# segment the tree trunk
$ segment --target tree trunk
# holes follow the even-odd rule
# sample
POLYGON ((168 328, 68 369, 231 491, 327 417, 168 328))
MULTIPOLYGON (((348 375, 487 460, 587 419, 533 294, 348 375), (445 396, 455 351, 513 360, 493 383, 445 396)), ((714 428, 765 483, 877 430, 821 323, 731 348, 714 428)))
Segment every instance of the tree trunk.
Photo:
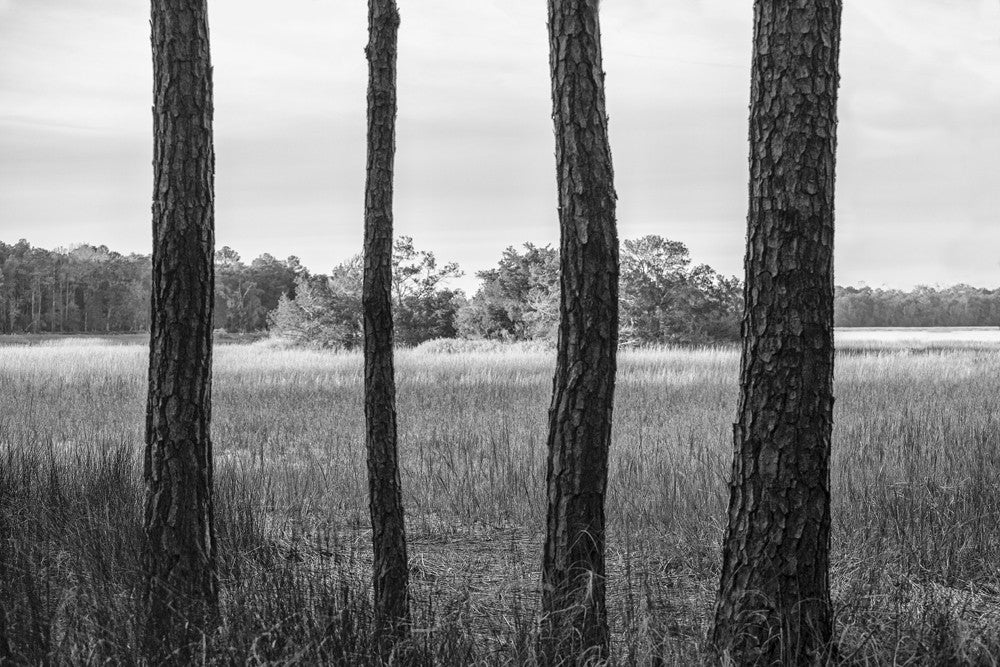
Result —
POLYGON ((604 506, 612 417, 618 334, 618 254, 612 162, 608 138, 597 0, 549 0, 549 35, 561 243, 560 319, 557 360, 549 418, 547 481, 547 530, 543 556, 540 658, 545 664, 576 663, 607 656, 609 642, 605 598, 605 525, 604 506))
POLYGON ((841 0, 756 0, 750 124, 750 182, 740 402, 734 432, 735 451, 721 581, 713 638, 717 648, 739 664, 809 664, 830 656, 833 626, 829 581, 830 519, 829 469, 833 400, 833 265, 836 116, 841 0))
POLYGON ((50 332, 56 332, 58 299, 57 295, 58 291, 58 284, 59 278, 57 269, 54 269, 53 278, 53 282, 51 294, 50 318, 50 332))
POLYGON ((152 0, 152 38, 154 73, 154 167, 151 335, 144 471, 145 487, 146 646, 154 661, 168 655, 176 662, 186 662, 213 618, 217 597, 216 560, 212 499, 211 392, 212 316, 214 281, 214 171, 212 82, 206 0, 152 0))
POLYGON ((39 315, 36 314, 36 293, 38 288, 39 288, 37 275, 32 281, 31 296, 31 327, 34 333, 39 333, 39 315))
POLYGON ((368 148, 365 211, 363 302, 366 437, 374 562, 373 567, 374 596, 377 631, 385 640, 380 648, 385 656, 395 641, 408 635, 409 613, 408 566, 400 477, 398 465, 393 348, 393 323, 391 301, 393 222, 392 210, 395 139, 397 38, 399 18, 395 0, 369 0, 369 42, 366 53, 369 64, 368 111, 368 148))

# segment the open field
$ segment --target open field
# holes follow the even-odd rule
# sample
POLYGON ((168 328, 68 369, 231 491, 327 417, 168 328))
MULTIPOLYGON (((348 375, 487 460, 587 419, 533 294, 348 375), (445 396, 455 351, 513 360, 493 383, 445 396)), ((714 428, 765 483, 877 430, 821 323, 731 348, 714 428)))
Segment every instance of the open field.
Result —
POLYGON ((871 328, 836 328, 836 340, 838 348, 843 351, 864 350, 884 350, 888 351, 903 350, 917 351, 963 349, 1000 349, 1000 327, 941 327, 927 328, 905 327, 875 327, 871 328))
MULTIPOLYGON (((996 664, 1000 654, 1000 340, 996 344, 934 346, 919 353, 860 342, 839 358, 832 486, 835 495, 833 585, 844 664, 996 664)), ((220 663, 364 663, 368 541, 360 355, 278 349, 261 343, 217 348, 214 427, 219 535, 224 589, 222 629, 206 643, 208 660, 220 663)), ((4 532, 0 582, 9 648, 34 663, 130 662, 134 645, 141 495, 139 482, 146 364, 143 345, 64 344, 0 347, 0 527, 4 532)), ((544 516, 545 421, 554 355, 548 352, 435 354, 408 350, 398 360, 402 479, 405 486, 412 575, 416 589, 414 663, 529 663, 544 516)), ((706 659, 702 645, 716 589, 739 355, 734 349, 631 351, 621 356, 608 503, 610 598, 616 663, 696 664, 706 659)))

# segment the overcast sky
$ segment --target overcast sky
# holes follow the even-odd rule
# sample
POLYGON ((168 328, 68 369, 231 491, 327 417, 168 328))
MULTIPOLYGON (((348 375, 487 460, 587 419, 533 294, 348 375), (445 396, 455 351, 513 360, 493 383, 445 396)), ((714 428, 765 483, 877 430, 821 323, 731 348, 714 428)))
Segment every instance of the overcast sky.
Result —
MULTIPOLYGON (((837 206, 837 283, 909 287, 916 283, 1000 286, 1000 0, 848 0, 844 11, 837 206)), ((558 238, 544 0, 400 0, 399 107, 396 188, 396 229, 443 260, 460 262, 469 274, 494 264, 503 248, 524 242, 555 243, 558 238)), ((247 260, 265 251, 280 257, 295 254, 314 271, 324 271, 361 248, 365 147, 366 3, 361 0, 209 0, 215 80, 217 173, 217 244, 234 246, 247 260)), ((50 247, 88 241, 124 251, 150 252, 151 64, 147 2, 136 0, 0 0, 0 239, 50 247)), ((746 134, 752 13, 749 0, 603 0, 602 15, 607 92, 622 238, 656 233, 688 244, 695 260, 741 277, 746 209, 746 134)))

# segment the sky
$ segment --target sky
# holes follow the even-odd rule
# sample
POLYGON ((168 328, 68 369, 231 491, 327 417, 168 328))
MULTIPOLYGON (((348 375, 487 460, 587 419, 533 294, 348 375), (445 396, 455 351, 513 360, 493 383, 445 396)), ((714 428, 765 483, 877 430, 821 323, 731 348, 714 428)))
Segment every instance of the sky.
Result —
MULTIPOLYGON (((836 283, 909 288, 916 284, 1000 286, 1000 0, 847 0, 843 18, 837 196, 836 283)), ((474 290, 475 272, 493 266, 507 245, 558 243, 545 6, 542 0, 401 0, 395 228, 444 261, 458 261, 468 274, 455 285, 474 290)), ((266 251, 281 258, 296 254, 308 268, 321 273, 361 250, 365 155, 366 3, 361 0, 209 0, 215 87, 216 245, 231 245, 248 260, 266 251)), ((0 0, 0 240, 52 247, 91 242, 125 252, 151 251, 152 70, 149 40, 149 3, 136 0, 0 0)), ((741 277, 747 203, 747 127, 753 3, 733 0, 603 0, 603 49, 621 237, 657 234, 687 243, 695 262, 741 277)))

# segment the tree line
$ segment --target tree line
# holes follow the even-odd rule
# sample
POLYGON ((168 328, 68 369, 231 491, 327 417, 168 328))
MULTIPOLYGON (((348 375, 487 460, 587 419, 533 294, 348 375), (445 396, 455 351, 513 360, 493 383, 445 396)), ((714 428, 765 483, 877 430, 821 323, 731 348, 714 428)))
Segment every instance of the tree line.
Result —
MULTIPOLYGON (((80 245, 50 250, 32 246, 23 239, 14 244, 0 243, 0 333, 117 333, 149 331, 152 261, 151 255, 113 252, 106 246, 80 245)), ((266 328, 268 316, 277 306, 281 295, 294 295, 296 279, 310 275, 295 256, 281 261, 266 253, 247 264, 228 246, 215 253, 214 327, 240 333, 262 331, 266 328)))
MULTIPOLYGON (((507 340, 554 340, 558 328, 559 250, 530 243, 505 249, 495 267, 476 273, 482 285, 471 298, 448 282, 464 274, 457 263, 439 264, 433 252, 416 249, 412 237, 396 237, 391 254, 391 287, 396 345, 411 346, 434 338, 455 338, 507 340)), ((124 254, 99 246, 85 244, 49 250, 32 246, 23 239, 11 245, 0 241, 0 333, 117 333, 149 331, 151 256, 136 253, 124 254)), ((267 252, 248 262, 226 245, 215 253, 214 327, 232 333, 257 333, 267 331, 304 344, 349 349, 360 348, 362 323, 362 256, 357 254, 325 274, 311 273, 295 255, 280 261, 267 252)), ((706 265, 693 265, 688 248, 683 243, 652 235, 622 241, 620 257, 620 340, 624 345, 667 344, 710 344, 737 341, 742 310, 742 282, 722 275, 706 265)), ((941 327, 1000 326, 1000 290, 958 285, 945 288, 918 286, 911 290, 836 286, 834 303, 835 325, 843 327, 941 327)))
POLYGON ((963 283, 945 288, 918 286, 911 290, 888 289, 864 287, 837 287, 835 295, 835 320, 838 326, 849 327, 941 327, 1000 326, 1000 289, 977 288, 963 283))
MULTIPOLYGON (((709 643, 727 665, 826 664, 837 656, 830 588, 830 451, 833 420, 834 312, 833 248, 841 0, 755 1, 749 127, 750 187, 738 410, 734 427, 730 501, 721 548, 721 575, 709 643)), ((154 107, 153 240, 148 398, 144 460, 143 653, 150 664, 195 662, 204 636, 219 622, 220 585, 214 523, 211 431, 212 323, 215 298, 213 105, 206 0, 152 0, 154 107)), ((619 304, 631 248, 619 242, 597 0, 548 0, 548 36, 560 232, 558 301, 535 294, 537 318, 515 323, 509 311, 479 310, 491 327, 535 327, 547 310, 558 310, 556 365, 548 420, 545 529, 541 547, 541 599, 535 658, 542 665, 600 664, 612 658, 606 592, 605 511, 619 342, 631 325, 619 304)), ((393 345, 393 166, 395 142, 397 38, 400 22, 395 0, 369 0, 368 119, 361 300, 367 461, 373 557, 374 622, 383 664, 399 664, 396 648, 410 636, 409 569, 397 447, 393 345)), ((671 320, 679 303, 651 315, 660 325, 671 320)))
POLYGON ((14 244, 0 243, 0 333, 104 333, 148 330, 150 319, 149 303, 151 280, 150 256, 112 252, 105 246, 83 245, 67 249, 48 250, 32 246, 23 239, 14 244))

